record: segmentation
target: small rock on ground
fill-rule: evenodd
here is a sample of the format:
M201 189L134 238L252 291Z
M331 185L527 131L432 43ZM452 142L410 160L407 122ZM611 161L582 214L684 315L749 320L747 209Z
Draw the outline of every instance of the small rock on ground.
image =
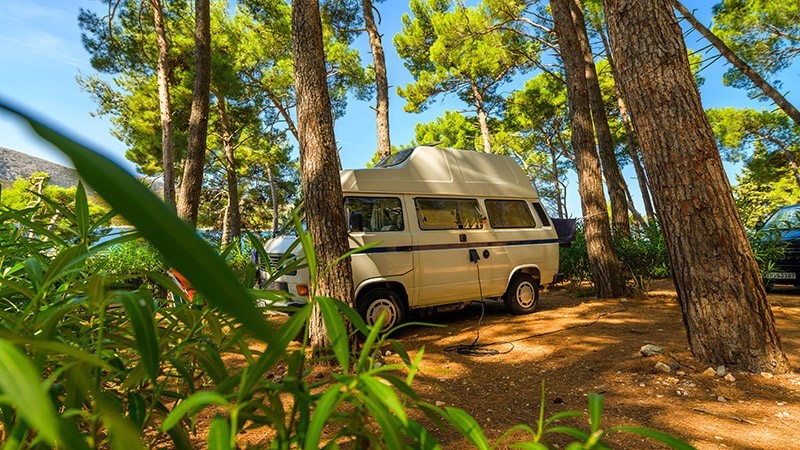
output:
M648 357L656 355L663 353L663 348L656 345L650 344L646 344L640 348L640 354L643 356Z

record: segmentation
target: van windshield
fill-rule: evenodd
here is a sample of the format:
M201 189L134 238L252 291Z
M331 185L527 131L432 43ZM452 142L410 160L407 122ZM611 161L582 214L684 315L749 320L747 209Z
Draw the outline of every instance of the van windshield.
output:
M783 230L792 229L800 229L800 205L793 205L795 206L786 207L781 209L771 216L768 221L764 224L763 229L779 229Z

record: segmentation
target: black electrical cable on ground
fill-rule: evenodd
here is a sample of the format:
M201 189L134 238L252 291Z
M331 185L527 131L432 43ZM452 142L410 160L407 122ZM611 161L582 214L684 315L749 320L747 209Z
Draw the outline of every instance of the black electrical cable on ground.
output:
M485 311L485 305L483 300L482 287L480 276L480 269L479 264L475 262L477 269L478 281L480 297L481 313L478 323L475 340L470 344L459 344L447 347L443 350L446 352L454 352L461 355L474 356L491 356L508 353L512 351L514 346L511 342L506 342L487 344L478 344L480 337L480 330ZM505 344L510 345L509 349L505 351L496 350L488 347L500 344Z
M520 338L508 341L498 341L486 344L478 344L480 336L480 330L485 311L483 298L479 264L475 262L477 269L479 290L481 301L481 312L474 341L470 344L459 344L446 347L443 352L454 352L460 355L475 356L492 356L510 353L514 348L514 342L518 342L530 339L535 337L539 337L566 331L572 329L592 326L598 322L603 317L621 312L627 311L627 308L621 308L614 311L599 314L592 322L588 323L575 325L547 332L533 334ZM499 345L507 345L511 347L508 350L502 351L491 348Z

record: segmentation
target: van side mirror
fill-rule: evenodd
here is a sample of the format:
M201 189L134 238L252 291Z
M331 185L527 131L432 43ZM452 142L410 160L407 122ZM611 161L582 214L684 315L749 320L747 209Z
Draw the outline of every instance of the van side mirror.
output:
M355 211L350 213L349 218L349 231L363 231L363 214L359 211Z

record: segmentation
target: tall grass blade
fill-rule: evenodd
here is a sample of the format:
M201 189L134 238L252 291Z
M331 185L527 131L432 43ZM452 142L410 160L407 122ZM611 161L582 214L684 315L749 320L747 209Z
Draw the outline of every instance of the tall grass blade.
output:
M346 326L335 304L329 298L319 297L315 300L318 302L322 315L326 331L331 342L336 359L344 373L348 372L350 353L350 345Z
M220 416L216 416L210 423L207 442L208 446L208 450L231 450L231 430L229 421Z
M3 393L4 403L8 403L16 409L20 417L26 421L49 444L53 446L62 441L59 426L59 421L54 408L40 381L41 377L31 361L27 358L25 354L12 344L4 340L0 340L0 389Z

